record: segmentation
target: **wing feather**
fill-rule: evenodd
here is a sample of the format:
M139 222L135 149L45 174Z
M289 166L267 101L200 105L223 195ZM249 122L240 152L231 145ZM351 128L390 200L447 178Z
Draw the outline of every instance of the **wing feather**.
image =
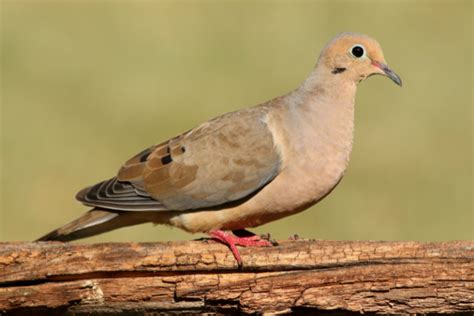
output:
M102 207L106 209L136 211L148 211L165 210L164 206L158 201L150 197L145 191L137 189L133 184L119 181L114 176L114 178L101 182L93 186L83 189L76 195L76 199L86 205L96 207Z
M112 208L118 210L189 210L217 206L244 198L258 190L272 180L279 173L280 157L275 147L272 136L265 123L266 107L258 107L227 114L205 123L190 131L164 142L146 149L128 160L119 171L117 177L85 189L78 194L78 200L88 205Z

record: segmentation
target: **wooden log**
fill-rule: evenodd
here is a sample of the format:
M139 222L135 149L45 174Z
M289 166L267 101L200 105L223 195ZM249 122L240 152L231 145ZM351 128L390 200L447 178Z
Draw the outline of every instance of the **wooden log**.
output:
M315 314L329 311L347 313L472 313L474 309L474 241L441 242L437 243L405 242L299 241L283 241L279 246L264 248L240 248L244 264L240 270L227 247L212 241L199 241L156 243L123 243L81 244L51 242L29 243L0 243L0 312L23 314L48 312L49 314L78 313L158 312L189 313L215 312L220 313L267 313L294 312Z

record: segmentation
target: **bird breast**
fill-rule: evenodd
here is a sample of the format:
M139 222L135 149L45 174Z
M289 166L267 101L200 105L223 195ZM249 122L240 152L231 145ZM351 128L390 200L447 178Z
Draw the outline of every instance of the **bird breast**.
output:
M298 209L310 206L318 201L330 192L335 187L342 177L348 165L353 142L354 118L354 106L352 98L346 98L347 102L326 101L322 99L312 100L294 105L287 106L283 111L275 111L270 113L267 122L272 132L275 144L282 158L282 167L281 174L275 179L286 183L285 188L278 197L280 205L288 206L284 209L293 208Z

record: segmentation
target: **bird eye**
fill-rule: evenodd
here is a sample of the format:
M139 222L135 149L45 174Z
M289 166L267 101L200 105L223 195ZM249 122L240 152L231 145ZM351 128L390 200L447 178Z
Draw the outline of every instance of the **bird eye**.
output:
M365 55L365 51L363 46L359 44L355 45L350 49L350 52L354 57L359 58L363 57Z

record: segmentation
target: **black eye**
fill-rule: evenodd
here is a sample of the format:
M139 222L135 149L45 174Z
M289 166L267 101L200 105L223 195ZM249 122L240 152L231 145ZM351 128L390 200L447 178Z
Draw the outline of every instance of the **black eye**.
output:
M359 58L363 56L364 55L364 51L363 47L359 46L360 45L356 45L352 47L351 51L352 55L356 57L357 58Z

